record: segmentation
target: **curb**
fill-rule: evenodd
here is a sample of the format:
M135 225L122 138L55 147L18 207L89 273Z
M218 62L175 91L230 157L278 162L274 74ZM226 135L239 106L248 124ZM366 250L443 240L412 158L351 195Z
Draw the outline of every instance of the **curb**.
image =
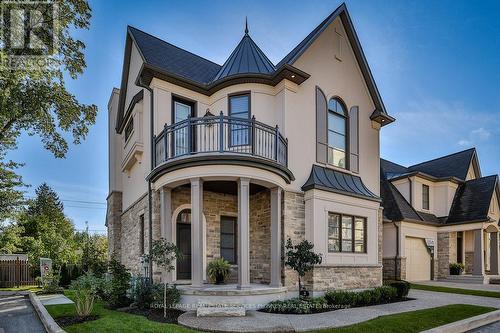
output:
M49 333L66 333L55 321L50 315L37 296L34 293L30 292L28 294L31 302L41 321L45 329Z
M422 333L460 333L470 331L470 330L484 326L500 320L500 309L495 311L489 312L484 314L462 320L445 325L421 332Z

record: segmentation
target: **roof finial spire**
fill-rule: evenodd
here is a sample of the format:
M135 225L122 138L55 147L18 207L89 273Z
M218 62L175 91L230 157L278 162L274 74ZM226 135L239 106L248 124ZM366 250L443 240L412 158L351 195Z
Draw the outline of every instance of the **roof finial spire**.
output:
M245 35L248 35L249 32L248 27L248 21L246 16L245 21Z

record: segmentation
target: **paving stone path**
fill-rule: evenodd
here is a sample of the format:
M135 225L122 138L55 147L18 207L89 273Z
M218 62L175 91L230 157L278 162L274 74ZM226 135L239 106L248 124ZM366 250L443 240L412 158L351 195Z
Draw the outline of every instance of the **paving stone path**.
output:
M0 296L0 333L44 333L45 329L33 307L28 297L23 295L14 295L10 296Z
M380 316L437 307L452 304L469 304L500 308L500 298L495 298L443 293L415 290L411 290L409 296L416 300L358 308L345 309L324 313L308 315L289 315L271 314L253 311L248 311L246 317L224 318L196 317L196 312L187 312L179 317L179 323L190 328L212 331L241 332L297 332L350 325L376 318Z

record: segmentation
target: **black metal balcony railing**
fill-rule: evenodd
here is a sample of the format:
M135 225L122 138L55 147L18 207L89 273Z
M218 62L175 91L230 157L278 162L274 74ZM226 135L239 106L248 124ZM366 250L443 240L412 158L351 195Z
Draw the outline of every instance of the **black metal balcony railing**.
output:
M154 163L155 167L165 162L184 156L206 153L223 154L244 154L270 160L286 167L288 163L287 140L280 134L278 126L274 127L256 121L255 117L247 119L225 116L222 113L218 116L206 116L199 118L190 118L171 125L165 125L164 130L154 139L155 149Z

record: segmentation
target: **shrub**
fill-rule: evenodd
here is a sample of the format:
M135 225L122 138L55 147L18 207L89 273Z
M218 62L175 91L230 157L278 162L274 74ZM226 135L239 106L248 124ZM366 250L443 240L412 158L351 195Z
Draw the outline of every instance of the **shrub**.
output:
M64 289L59 286L60 277L59 274L55 273L51 270L46 273L45 274L42 280L42 293L45 294L49 294L62 293Z
M387 281L383 284L396 288L397 292L397 297L398 299L402 299L406 298L408 294L411 287L410 283L406 281L402 280L397 280L399 281Z
M229 276L231 267L228 261L222 258L219 258L212 261L208 264L207 271L208 278L215 284L220 284L225 282Z
M111 276L110 281L106 285L105 296L107 300L110 307L115 308L124 307L130 305L130 300L126 293L130 287L130 282L131 276L124 265L123 265L114 258L110 259L109 268Z
M71 282L71 288L74 292L75 298L75 304L76 312L79 317L84 317L89 316L92 311L95 299L97 295L97 287L100 283L100 279L96 277L91 273L86 273L86 274Z
M146 309L150 308L154 300L154 284L150 282L149 278L139 277L133 283L131 296L135 305L140 309Z
M464 264L460 263L450 263L449 266L450 275L460 275L463 271L465 267Z
M350 291L346 291L341 290L337 291L329 291L325 293L325 298L328 304L332 305L347 306L351 306L357 302L357 298L358 294L354 292Z
M156 284L153 289L154 295L153 295L155 307L159 307L163 306L163 302L167 308L172 307L180 301L181 296L179 291L175 285L170 286L166 285L166 296L164 299L164 292L165 284Z
M373 305L387 303L397 300L397 291L395 287L387 286L383 286L367 290L359 291L329 291L325 293L326 302L330 305L349 307L356 307Z
M303 298L294 298L286 300L281 300L273 301L267 304L262 311L271 313L294 314L308 314L318 312L322 312L328 308L327 302L324 297L312 298L305 297Z
M380 302L383 303L389 303L398 299L397 290L395 287L389 286L383 286L379 288L381 296Z

